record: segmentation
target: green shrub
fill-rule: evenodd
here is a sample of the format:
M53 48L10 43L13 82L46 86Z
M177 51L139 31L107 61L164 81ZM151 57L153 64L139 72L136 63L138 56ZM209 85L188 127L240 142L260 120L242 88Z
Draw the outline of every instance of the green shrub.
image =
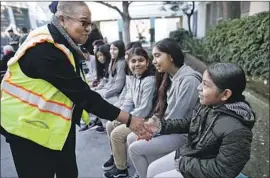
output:
M182 49L186 49L186 46L185 41L189 39L190 38L189 33L188 31L182 28L181 29L173 31L170 32L169 37L172 38L177 41L179 45L180 45Z
M186 50L191 54L196 57L205 62L207 62L207 53L205 49L204 43L204 39L192 38L188 38L184 41L186 48Z
M269 61L270 57L269 50L270 45L269 30L270 16L269 12L265 12L244 18L225 21L208 30L205 38L204 45L204 50L207 55L206 62L212 63L213 62L229 62L236 63L242 66L248 75L261 78L269 80Z
M270 32L269 28L270 22L270 12L265 12L243 18L224 21L208 30L204 39L200 39L192 38L188 35L188 31L183 29L170 32L170 37L175 39L180 45L183 50L187 50L191 54L197 57L206 63L221 62L230 62L235 63L243 67L247 75L269 81L270 40Z

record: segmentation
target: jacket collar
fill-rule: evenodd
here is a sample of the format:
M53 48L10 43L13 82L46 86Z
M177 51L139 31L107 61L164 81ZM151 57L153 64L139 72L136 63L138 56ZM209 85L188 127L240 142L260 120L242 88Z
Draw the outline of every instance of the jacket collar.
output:
M62 44L70 49L71 48L68 42L63 36L56 28L53 24L49 23L51 24L48 24L48 28L50 32L55 43Z

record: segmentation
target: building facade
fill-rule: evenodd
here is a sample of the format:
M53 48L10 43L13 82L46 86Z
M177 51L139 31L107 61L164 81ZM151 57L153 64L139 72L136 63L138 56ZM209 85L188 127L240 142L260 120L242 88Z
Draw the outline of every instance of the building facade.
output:
M211 1L207 2L202 2L198 3L195 9L195 12L192 18L192 25L197 28L193 28L193 32L196 37L200 38L204 37L208 28L217 24L223 20L225 19L234 18L240 18L248 16L253 15L260 12L269 11L269 2L265 1L221 1Z

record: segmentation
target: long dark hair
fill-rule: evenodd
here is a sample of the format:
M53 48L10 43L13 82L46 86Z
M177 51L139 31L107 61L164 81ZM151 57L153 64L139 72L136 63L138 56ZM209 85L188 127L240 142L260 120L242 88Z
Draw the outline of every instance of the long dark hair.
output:
M156 102L154 110L154 114L158 116L159 118L163 118L167 107L167 91L171 85L171 82L170 77L168 73L157 73L156 71L156 87L157 91ZM182 67L184 63L184 56L180 47L175 40L169 38L165 38L154 45L159 51L166 53L172 57L174 65L178 67Z
M242 101L242 102L246 102L248 104L246 100L245 101L245 96L242 94L245 89L246 85L246 78L244 70L239 66L235 64L229 63L215 63L217 64L210 65L206 70L209 74L213 82L217 87L218 88L218 92L222 92L226 89L230 89L232 93L230 97L227 101L227 103L232 103Z
M117 59L112 59L112 63L110 67L111 73L112 78L116 73L117 69L116 71L116 62L119 60L124 60L125 52L125 45L123 41L122 40L118 40L111 43L111 45L113 45L118 48L118 55Z
M97 52L95 55L96 67L97 79L99 80L103 78L103 77L108 78L108 69L111 58L111 56L109 50L110 46L106 44L104 45L102 45L98 47ZM99 62L99 61L96 54L99 52L102 53L105 58L105 62L104 64Z
M142 46L140 42L138 41L134 41L136 42L129 42L126 46L126 51L131 49L132 48L141 47L142 49Z
M156 90L154 100L154 106L155 106L153 110L153 114L154 114L160 118L162 119L164 117L165 111L167 107L167 91L171 84L171 79L170 81L169 74L167 73L161 73L157 72L155 73L156 79Z

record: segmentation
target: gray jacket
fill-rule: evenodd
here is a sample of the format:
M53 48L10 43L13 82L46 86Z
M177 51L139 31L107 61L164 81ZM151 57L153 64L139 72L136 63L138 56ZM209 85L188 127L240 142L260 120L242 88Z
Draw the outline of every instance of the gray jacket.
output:
M124 86L126 77L125 70L126 62L123 58L122 60L118 60L116 63L116 73L113 77L111 74L110 67L112 64L113 63L110 63L109 68L109 74L108 83L105 84L104 88L107 89L106 93L104 95L105 98L108 98L119 95L121 92Z
M184 117L184 116L189 117L192 115L192 110L198 100L198 93L197 88L199 85L201 81L201 74L195 71L190 67L184 64L176 73L171 79L172 83L170 87L167 91L167 106L164 117L166 119L170 118L171 119L180 119Z
M131 112L133 110L134 106L132 105L125 105L124 107L124 103L127 93L127 92L131 86L130 81L130 77L131 77L133 76L126 75L126 78L125 85L119 97L118 101L114 104L115 106L120 108L122 110L127 112Z
M86 75L87 80L90 82L94 81L97 77L96 76L96 67L95 56L91 55L89 55L89 59L87 60L85 60L85 62L89 70L89 71Z
M141 79L134 76L130 76L130 87L128 88L126 96L125 95L124 107L131 106L134 108L130 113L136 116L142 117L146 117L149 116L153 106L153 97L154 97L156 81L155 76L147 76Z

